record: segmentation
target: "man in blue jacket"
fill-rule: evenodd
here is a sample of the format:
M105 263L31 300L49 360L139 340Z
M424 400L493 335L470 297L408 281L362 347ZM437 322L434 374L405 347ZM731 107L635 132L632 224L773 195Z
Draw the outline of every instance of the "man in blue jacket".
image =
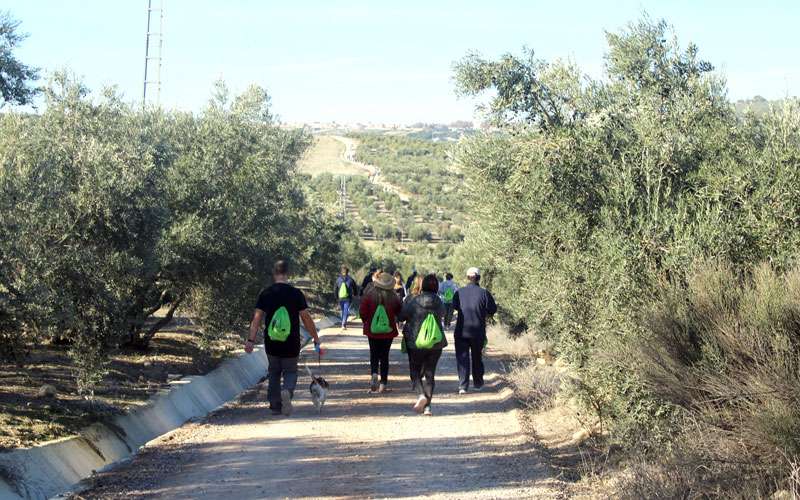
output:
M479 390L483 385L484 367L482 359L482 353L486 338L486 326L487 318L497 313L497 306L491 294L479 285L480 277L480 272L478 268L472 267L467 271L468 284L457 291L453 298L453 307L458 313L454 336L459 379L459 394L465 394L469 388L470 372L475 390Z
M337 278L334 289L334 293L339 301L341 310L341 324L342 330L346 330L351 302L356 295L356 285L354 280L349 274L349 270L346 266L342 266L340 272L340 276Z

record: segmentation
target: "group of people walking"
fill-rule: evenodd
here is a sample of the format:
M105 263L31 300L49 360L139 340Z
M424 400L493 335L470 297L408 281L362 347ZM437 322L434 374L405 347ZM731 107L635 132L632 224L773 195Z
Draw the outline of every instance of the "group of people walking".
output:
M372 267L359 288L344 265L334 284L334 292L340 304L342 329L346 330L353 305L357 299L363 334L367 337L370 354L370 393L379 394L389 391L389 356L394 339L400 335L401 349L407 355L411 384L418 397L411 408L419 414L432 415L431 404L434 395L436 369L444 348L449 344L445 333L451 328L453 316L457 313L453 334L459 375L459 394L469 391L471 377L474 390L479 390L483 385L484 369L482 354L486 341L486 319L495 314L497 307L491 294L480 286L480 271L473 267L466 272L467 285L459 289L449 272L441 282L435 274L422 275L414 271L405 284L399 271L391 274ZM273 414L291 414L291 403L297 379L297 360L300 349L300 320L310 334L317 352L321 352L318 334L307 310L307 304L301 291L287 284L288 264L279 260L274 269L274 284L260 293L244 350L251 352L261 324L268 318L265 333L265 348L268 358L268 400Z

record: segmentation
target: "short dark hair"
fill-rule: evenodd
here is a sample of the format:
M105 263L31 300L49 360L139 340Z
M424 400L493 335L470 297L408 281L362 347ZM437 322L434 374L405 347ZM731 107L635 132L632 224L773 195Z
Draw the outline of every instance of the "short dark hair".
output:
M423 292L427 292L436 293L438 292L439 282L435 274L428 274L423 278L422 287L421 287Z
M348 267L343 265L340 270L342 274L347 274L349 271Z
M282 259L275 262L273 266L273 275L287 275L289 272L289 263L285 260Z
M452 280L453 278L453 274L448 272L445 275L446 280Z

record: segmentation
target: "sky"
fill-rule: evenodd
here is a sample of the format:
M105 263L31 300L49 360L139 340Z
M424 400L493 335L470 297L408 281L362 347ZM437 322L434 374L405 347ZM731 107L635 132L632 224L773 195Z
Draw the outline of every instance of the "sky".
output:
M254 83L266 88L271 95L274 112L285 122L395 123L444 122L473 119L474 101L455 97L451 65L472 50L492 58L530 46L542 59L570 59L595 79L603 76L606 31L618 31L645 12L653 19L665 18L674 28L683 46L690 41L700 46L700 57L713 63L727 80L731 100L761 95L769 99L800 95L800 0L519 0L346 1L342 0L164 0L161 104L166 107L199 112L209 99L213 82L222 78L234 94ZM29 36L16 52L24 63L42 68L44 73L65 68L79 76L94 92L115 84L129 102L141 102L144 61L147 0L2 0L0 10L8 10Z

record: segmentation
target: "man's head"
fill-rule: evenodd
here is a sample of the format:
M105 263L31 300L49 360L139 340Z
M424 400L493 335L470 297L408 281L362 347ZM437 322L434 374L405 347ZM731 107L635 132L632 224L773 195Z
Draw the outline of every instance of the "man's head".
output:
M349 274L349 270L348 267L344 266L341 266L340 270L341 274L342 275L344 276Z
M448 280L448 281L453 279L453 277L452 273L449 273L449 272L445 274L445 279Z
M480 270L476 267L470 267L467 271L467 279L472 282L477 283L479 282L480 278Z
M289 265L287 261L282 259L275 262L273 266L273 276L276 280L279 278L284 278L288 277L289 271Z

